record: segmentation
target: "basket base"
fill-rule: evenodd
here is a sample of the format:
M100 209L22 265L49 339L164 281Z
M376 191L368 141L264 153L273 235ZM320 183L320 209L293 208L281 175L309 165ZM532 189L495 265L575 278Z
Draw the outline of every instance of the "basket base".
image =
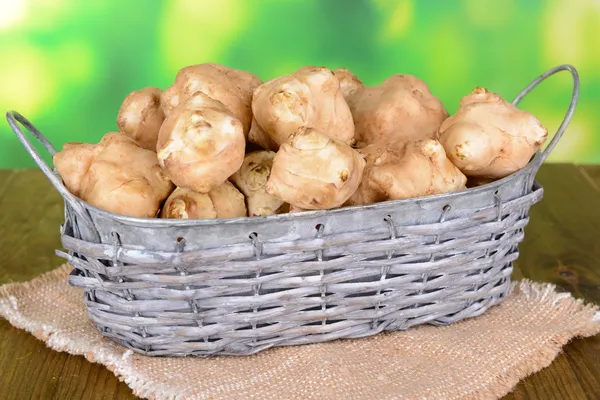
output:
M514 266L510 261L500 270L502 278L496 282L462 291L456 290L442 302L434 303L419 303L390 312L378 319L361 319L315 322L312 326L316 327L315 331L322 331L323 326L328 326L331 332L323 333L309 333L311 325L304 325L304 330L293 336L286 334L275 334L268 336L257 334L252 338L252 332L245 333L245 338L230 340L223 339L221 335L194 340L189 338L180 342L177 351L172 350L172 343L167 346L155 345L148 343L144 344L145 337L129 332L126 337L118 330L109 328L104 320L98 321L98 314L94 311L88 314L91 320L101 322L94 324L100 333L119 344L132 350L137 353L148 356L166 356L175 357L190 356L207 357L215 355L241 356L254 354L273 347L291 346L325 342L342 339L354 339L372 336L387 331L403 331L415 326L427 324L441 326L448 325L483 314L488 309L502 302L509 293L511 285L510 277ZM86 292L85 299L88 310L94 310L102 306ZM71 277L81 276L81 272L76 269L71 273ZM391 307L383 303L379 309L384 310ZM426 296L428 293L415 293L414 296ZM203 328L210 329L210 324ZM172 337L178 334L174 331Z

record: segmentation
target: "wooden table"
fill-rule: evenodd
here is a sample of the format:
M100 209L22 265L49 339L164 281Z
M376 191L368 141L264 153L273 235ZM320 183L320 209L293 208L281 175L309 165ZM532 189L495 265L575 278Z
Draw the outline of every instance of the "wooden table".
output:
M515 279L526 277L538 281L552 282L576 296L600 304L600 166L544 165L537 176L545 189L545 199L531 209L531 218L514 275ZM0 284L28 280L61 264L62 260L54 255L54 249L60 248L59 227L63 217L63 201L38 170L0 171L0 274ZM128 387L101 365L88 362L83 358L49 350L40 341L0 319L0 399L135 399ZM523 380L506 399L600 399L600 335L595 337L571 342L549 367Z

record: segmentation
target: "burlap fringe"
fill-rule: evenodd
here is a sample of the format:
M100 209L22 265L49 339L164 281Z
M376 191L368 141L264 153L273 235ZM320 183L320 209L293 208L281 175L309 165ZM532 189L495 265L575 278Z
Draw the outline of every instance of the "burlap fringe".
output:
M180 391L175 392L141 376L141 371L136 371L131 360L133 352L115 345L98 352L98 346L94 347L94 338L81 337L75 340L59 330L27 319L19 312L17 298L22 294L32 291L48 282L66 279L72 267L64 265L57 269L42 275L31 281L23 283L11 283L0 286L0 315L16 327L30 333L44 342L50 348L57 351L84 356L88 361L103 364L130 387L137 396L152 399L190 399ZM580 329L581 337L591 336L600 332L600 312L597 305L585 304L583 300L574 298L568 293L558 293L554 284L534 282L527 280L512 283L511 293L515 291L523 294L534 304L547 305L560 314L577 315L583 321L587 321ZM523 378L548 366L570 340L565 334L565 339L554 340L543 344L540 348L532 349L537 362L520 366L495 377L496 381L472 388L465 398L464 393L460 398L480 399L499 398L507 394ZM81 349L96 348L96 353L89 353Z
M593 304L587 304L581 299L573 298L570 293L558 292L555 284L534 282L527 279L511 283L511 292L522 293L534 305L546 305L558 313L566 315L581 315L581 320L586 321L580 328L580 337L588 337L600 333L600 310L598 306ZM535 361L528 364L522 364L495 377L495 381L478 387L474 386L465 398L461 395L452 400L475 399L498 399L510 393L520 380L549 366L552 362L561 352L563 347L570 342L573 338L566 334L557 339L545 342L539 347L529 350L529 354Z

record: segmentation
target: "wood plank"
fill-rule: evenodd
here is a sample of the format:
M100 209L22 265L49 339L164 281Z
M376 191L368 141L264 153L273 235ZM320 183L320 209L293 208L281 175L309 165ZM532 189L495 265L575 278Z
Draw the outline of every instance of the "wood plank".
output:
M0 273L0 284L13 281L25 281L61 265L63 260L54 255L54 250L60 247L59 226L63 219L63 206L62 199L40 171L34 170L0 171L0 215ZM33 336L12 326L4 320L0 320L0 399L48 398L65 399L135 399L130 389L102 365L90 363L80 356L73 356L51 350Z
M36 398L43 399L89 399L93 400L108 399L136 399L127 385L119 381L110 371L100 364L91 363L80 356L73 356L51 350L33 336L13 327L7 322L0 319L0 372L0 399L13 400Z
M600 335L593 338L574 341L565 347L563 357L567 358L574 373L578 378L579 382L587 395L589 399L600 399L600 357L597 356L600 354Z
M571 368L568 360L564 357L559 357L552 361L551 366L533 375L521 382L511 394L505 397L505 399L517 399L521 400L530 399L561 400L571 400L588 399L586 393Z
M599 193L600 191L600 165L579 165L578 167L583 176L592 184L592 186L596 188Z
M30 279L43 272L51 270L62 263L61 259L54 255L54 249L60 248L59 228L63 218L63 204L61 196L57 193L41 172L34 170L21 170L9 174L0 184L0 221L0 235L2 242L0 256L0 284L12 281L22 281Z
M545 188L544 200L531 208L531 222L525 232L525 241L521 247L521 254L517 263L525 277L535 280L555 283L562 289L570 292L577 297L600 305L600 239L600 194L581 173L578 167L571 165L557 165L552 164L544 166L538 175L538 180Z
M525 242L520 246L521 254L518 260L514 278L524 277L539 281L553 282L562 290L570 292L577 297L600 304L600 242L597 238L600 233L600 193L593 184L600 175L600 168L585 176L579 167L571 165L550 165L543 166L538 175L538 181L544 186L545 192L543 201L532 208L530 213L531 221L525 232ZM506 399L600 399L600 335L592 338L576 340L565 346L563 353L556 358L551 366L523 380Z

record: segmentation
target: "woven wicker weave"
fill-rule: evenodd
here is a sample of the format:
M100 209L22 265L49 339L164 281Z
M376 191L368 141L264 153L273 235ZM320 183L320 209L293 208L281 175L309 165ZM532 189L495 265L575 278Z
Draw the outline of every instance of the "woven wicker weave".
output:
M33 133L53 155L55 149L21 114L10 112L6 116L15 133L65 200L65 222L61 229L62 243L68 253L56 251L74 267L69 283L84 289L89 316L103 334L128 347L147 355L251 354L273 346L293 345L372 335L385 330L400 330L424 323L443 325L480 314L506 297L519 244L523 239L530 206L541 199L543 190L534 180L537 170L561 137L574 111L580 86L575 68L564 64L539 77L516 98L515 104L543 79L563 69L573 73L574 89L570 107L559 130L545 150L538 152L526 168L497 182L455 193L334 210L223 220L163 220L126 217L99 210L72 196L24 135L16 121Z

